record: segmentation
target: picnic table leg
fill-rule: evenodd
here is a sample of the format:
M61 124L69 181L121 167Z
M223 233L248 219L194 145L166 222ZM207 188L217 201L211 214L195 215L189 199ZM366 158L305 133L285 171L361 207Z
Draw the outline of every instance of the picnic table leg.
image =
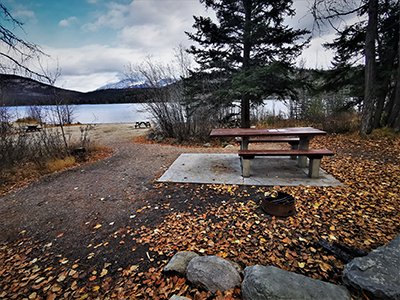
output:
M299 146L299 144L295 142L290 142L291 148L291 150L298 150ZM297 159L297 156L291 156L290 158L294 160Z
M250 159L242 159L243 175L243 177L250 177Z
M248 150L249 141L249 137L242 137L242 140L240 146L240 150Z
M242 157L242 171L243 177L250 177L250 159L243 159ZM242 150L248 150L249 141L249 137L242 137L242 140L240 148Z
M306 136L302 137L300 137L299 146L299 150L305 150L309 149L309 145L310 137ZM298 159L298 166L302 168L308 167L307 166L307 157L303 156L299 156Z
M308 177L313 178L319 178L319 173L321 158L311 158L310 161L309 166L309 170Z

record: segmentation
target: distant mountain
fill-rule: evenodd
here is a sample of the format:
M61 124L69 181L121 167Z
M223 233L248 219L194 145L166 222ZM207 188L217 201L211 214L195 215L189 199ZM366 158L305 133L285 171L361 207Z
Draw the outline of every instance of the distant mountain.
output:
M102 90L115 89L124 89L145 88L151 88L152 86L149 81L145 80L137 80L125 79L115 83L113 83L105 85L97 89L96 91ZM164 87L176 82L178 80L174 79L163 79L158 82L157 87Z
M5 105L21 105L44 104L48 104L55 96L59 98L61 97L71 99L78 99L82 93L74 91L58 88L32 79L14 75L4 74L0 74L0 104Z
M67 102L70 104L92 104L115 103L138 103L146 101L147 94L144 88L132 89L133 85L127 87L122 84L108 85L108 88L103 87L95 91L84 93L55 87L27 78L15 75L4 74L0 74L0 106L41 105L48 105L55 104L56 100L59 102ZM145 85L141 85L137 83L135 87L146 87Z

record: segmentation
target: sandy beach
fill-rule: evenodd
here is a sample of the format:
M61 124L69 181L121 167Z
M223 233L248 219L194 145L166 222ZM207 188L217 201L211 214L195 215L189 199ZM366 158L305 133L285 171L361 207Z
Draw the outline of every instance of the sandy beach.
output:
M79 125L69 126L65 127L66 133L72 139L80 139L82 131L88 130L88 137L93 141L102 144L106 144L112 141L121 140L128 140L134 137L148 134L152 128L145 128L143 124L140 128L135 128L135 123L103 123L101 124Z

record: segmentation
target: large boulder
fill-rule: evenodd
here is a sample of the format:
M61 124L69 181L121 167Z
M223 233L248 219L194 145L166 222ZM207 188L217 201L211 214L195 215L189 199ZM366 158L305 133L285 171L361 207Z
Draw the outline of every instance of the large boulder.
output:
M393 299L400 300L400 235L398 235L385 246L383 246L369 253L368 256L356 258L346 265L343 272L343 282L351 290L365 293L370 299L382 299L389 300Z
M266 266L256 265L245 268L245 276L242 285L242 294L245 300L281 300L285 299L298 300L333 300L331 299L339 300L346 299L350 300L352 298L344 286L340 286L318 280L294 273L288 272L272 266Z
M186 251L182 252L179 252L173 256L166 266L164 267L163 272L167 273L168 272L173 272L177 273L181 275L185 275L186 270L187 266L189 263L193 258L198 256L198 254L194 252L190 251Z
M234 266L228 261L220 257L214 256L199 256L192 259L189 263L186 270L186 276L189 281L194 284L203 286L206 289L214 293L218 290L222 292L226 291L240 285L241 278Z

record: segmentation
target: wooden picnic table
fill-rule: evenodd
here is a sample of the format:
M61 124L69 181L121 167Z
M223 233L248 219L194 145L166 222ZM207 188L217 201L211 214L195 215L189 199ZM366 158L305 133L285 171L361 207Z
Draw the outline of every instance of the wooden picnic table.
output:
M326 135L326 132L312 127L292 127L288 128L244 128L222 129L213 129L210 135L212 137L240 137L241 143L239 154L244 158L243 163L243 173L246 178L250 171L250 162L248 158L253 156L246 152L251 138L252 143L258 139L268 142L266 138L270 138L270 142L277 142L281 138L282 142L286 142L288 137L299 137L299 142L298 149L292 149L292 153L298 155L298 166L303 168L307 166L307 154L314 155L309 151L305 151L295 152L295 150L309 150L309 141L316 136L322 135ZM250 154L259 155L274 155L270 152L260 151L259 153L253 152ZM289 155L290 151L284 154ZM323 154L327 156L332 154ZM324 152L328 153L329 151Z
M26 132L39 131L41 130L41 127L39 125L33 124L30 124L26 125Z

